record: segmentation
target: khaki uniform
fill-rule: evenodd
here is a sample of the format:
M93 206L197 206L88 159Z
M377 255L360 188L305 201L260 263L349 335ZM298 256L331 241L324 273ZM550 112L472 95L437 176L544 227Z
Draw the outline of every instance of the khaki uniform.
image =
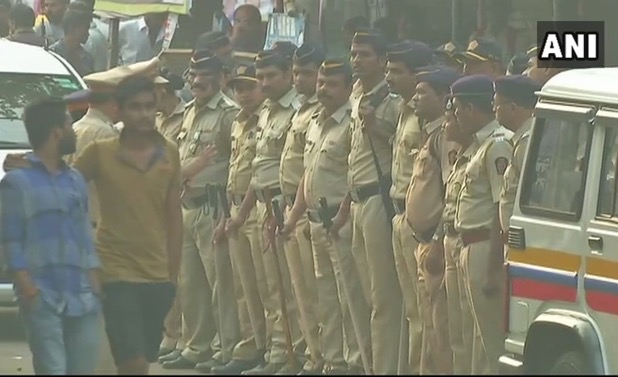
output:
M392 250L392 233L382 199L379 193L378 178L367 135L363 130L364 125L358 114L359 105L386 88L387 82L383 81L352 103L351 148L348 158L348 183L353 202L351 208L353 233L352 250L358 266L366 297L372 308L371 325L372 351L374 374L395 374L397 370L402 301ZM389 174L392 160L391 139L395 133L400 99L392 95L387 95L375 111L377 124L370 132L383 175Z
M226 244L214 248L212 242L216 222L213 218L216 214L216 198L207 198L206 189L210 186L226 186L231 140L231 126L238 110L234 102L219 92L206 104L201 108L197 107L195 101L190 102L186 108L181 130L178 137L180 157L183 166L193 161L206 145L214 144L219 154L214 164L206 168L188 182L182 197L183 205L184 237L179 286L183 317L187 333L182 335L186 340L187 345L181 355L192 362L202 362L214 351L213 359L226 363L231 359L233 347L239 340L238 318L235 300L228 299L234 297L233 278L230 259Z
M476 142L464 153L472 156L465 170L464 183L458 199L455 220L455 228L459 232L463 245L461 260L464 272L464 277L476 326L480 334L482 344L482 348L475 348L474 352L480 351L484 352L489 365L485 367L475 364L481 357L474 355L473 374L487 373L494 374L498 372L498 360L503 351L505 334L503 328L503 291L491 297L485 295L482 288L487 275L489 259L492 252L488 233L497 217L496 209L502 187L504 171L514 151L510 143L512 133L493 120L475 134Z
M262 230L263 226L270 217L268 200L280 196L279 167L286 135L291 125L291 120L296 111L301 107L296 90L292 89L276 102L267 99L259 117L256 138L256 155L252 163L253 171L251 186L255 192L258 200L256 204L258 223L258 227ZM279 289L277 281L275 257L268 242L260 231L260 239L261 249L266 251L261 254L266 276L267 287L260 287L260 291L266 312L267 328L270 328L271 347L265 356L265 360L273 364L287 363L286 342L278 293ZM297 306L292 292L290 274L285 253L278 248L278 255L284 287L288 315L294 347L300 351L299 347L302 342L302 335L299 327Z
M156 127L159 132L164 136L169 139L176 142L182 126L183 116L185 110L186 104L183 100L181 100L176 107L170 115L166 116L162 113L158 112L156 119Z
M234 276L241 338L239 342L235 345L232 358L236 360L252 360L258 357L258 353L266 348L266 326L264 308L261 300L259 287L267 287L259 240L261 235L257 220L257 211L254 209L238 232L236 237L230 237L229 244ZM239 112L232 127L231 142L231 153L227 189L229 201L231 205L231 217L237 216L241 205L250 183L252 175L251 163L255 156L257 122L262 105L251 115Z
M75 157L80 155L87 145L97 140L101 140L117 136L118 132L113 128L113 124L109 118L100 111L93 108L89 108L85 115L77 122L73 126L76 136L76 149L74 154L69 157L69 162L74 161ZM101 338L103 343L100 348L101 352L96 370L96 375L115 374L116 370L105 331L103 318L101 318L100 329ZM100 210L95 184L91 181L89 184L89 206L90 220L96 228L99 216Z
M446 185L445 203L443 216L444 230L445 269L445 281L448 304L449 336L451 348L453 353L453 372L457 374L470 375L472 366L472 353L474 342L474 320L472 315L464 279L463 269L460 260L462 245L459 236L454 227L456 205L463 183L465 171L470 157L462 153L457 159Z
M533 118L529 118L513 135L512 141L513 147L513 156L504 174L504 182L500 197L500 215L501 227L504 232L508 232L509 224L513 211L517 190L527 148L533 122Z
M449 344L446 290L444 286L444 271L430 273L425 262L430 252L433 236L442 234L441 222L444 205L444 187L452 168L453 160L448 157L457 146L447 141L441 129L445 118L441 117L423 126L423 145L415 158L415 164L406 199L406 216L415 237L419 242L415 255L418 267L418 288L423 326L423 341L420 368L420 374L452 374L452 352Z
M400 285L402 290L408 324L408 362L405 370L401 371L406 374L419 374L419 369L421 357L422 335L422 324L418 301L417 283L418 279L417 274L418 269L415 257L411 250L417 249L418 243L414 238L412 231L405 219L405 198L412 174L414 161L413 157L420 147L421 141L421 128L418 118L415 114L412 101L401 105L401 111L393 143L393 158L391 174L393 183L390 190L390 194L396 214L393 220L393 235L392 240L395 263Z
M339 240L335 241L328 237L317 211L321 208L319 204L320 197L325 197L330 211L329 215L333 217L348 191L346 176L348 171L347 158L350 151L350 117L351 107L348 103L326 119L320 116L314 116L308 130L304 154L305 177L303 190L308 210L310 224L318 299L317 304L318 318L322 325L320 340L322 353L324 360L324 370L343 371L348 367L357 369L362 368L362 362L359 343L352 321L352 314L360 321L360 343L366 346L366 354L371 356L371 338L369 330L370 318L370 307L365 299L359 274L351 249L352 233L351 222L347 223L339 232ZM344 278L351 292L346 292L352 297L347 297L343 284ZM344 352L344 344L348 352Z
M319 331L317 315L314 309L317 305L317 296L314 263L310 240L306 231L309 226L307 217L303 216L297 224L296 231L285 243L285 251L293 289L299 311L300 327L307 346L307 353L313 365L306 365L307 370L313 370L321 366L322 362L319 340ZM279 179L287 210L285 216L287 217L292 208L296 195L297 189L304 172L303 157L307 128L312 115L321 107L315 95L306 100L292 119L291 126L287 134L281 157Z

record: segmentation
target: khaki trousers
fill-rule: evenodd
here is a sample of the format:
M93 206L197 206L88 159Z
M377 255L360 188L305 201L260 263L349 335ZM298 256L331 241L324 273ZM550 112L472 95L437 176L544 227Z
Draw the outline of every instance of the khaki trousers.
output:
M416 258L414 253L419 243L414 239L412 231L410 227L405 219L405 215L396 215L393 219L393 230L392 243L396 270L402 292L406 310L406 317L408 324L408 333L409 337L408 350L409 352L407 369L401 373L417 375L420 373L420 366L422 346L423 328L419 307L418 282L418 268Z
M291 280L293 291L298 309L300 324L300 328L307 347L306 353L309 357L308 365L304 369L313 370L322 366L322 360L321 349L319 339L319 329L317 317L317 293L313 254L309 232L309 226L307 217L305 214L296 225L295 232L285 243L285 253ZM291 210L288 206L285 213L286 219Z
M192 362L202 362L211 357L224 363L231 359L233 348L239 337L236 303L233 285L233 278L227 243L215 248L212 243L215 224L212 211L208 206L196 209L183 210L184 231L181 270L179 277L179 287L181 307L185 324L183 328L186 332L186 345L181 355Z
M279 288L276 269L279 264L282 279L293 346L295 351L299 350L302 346L303 341L302 334L299 327L298 314L298 310L295 299L292 292L291 281L286 254L281 248L281 242L277 246L278 255L274 256L273 249L269 244L269 241L265 239L264 232L262 232L263 227L269 215L267 209L266 204L258 201L256 204L257 210L258 226L260 230L260 249L266 251L261 253L262 262L264 267L266 280L268 288L267 297L262 297L262 301L266 309L267 317L274 317L271 332L271 346L269 351L265 356L265 361L272 363L283 363L287 362L287 348L283 322L282 317L282 310L279 299ZM277 266L275 258L276 256L279 262Z
M318 302L318 313L321 324L321 341L325 370L344 370L348 368L363 368L360 348L360 344L364 344L366 353L371 359L371 346L370 321L371 310L365 298L358 269L351 251L352 232L350 221L339 232L339 238L336 242L329 237L322 224L316 223L310 223L317 284ZM352 320L352 314L358 319L361 334L356 334ZM350 297L346 296L343 279L346 281Z
M474 343L474 321L469 303L464 277L462 265L460 260L462 245L459 236L445 236L444 240L445 256L445 275L448 306L449 332L450 343L453 354L453 373L458 374L470 375L472 366L472 355Z
M422 354L425 359L421 363L421 374L452 374L452 352L449 343L447 301L446 290L444 282L444 272L436 274L430 273L426 267L426 261L430 251L431 244L427 244L419 243L416 253L417 262L419 267L419 280L423 280L422 289L420 293L421 312L424 329L423 332L424 337L423 344L424 349Z
M233 360L252 360L259 356L257 352L263 352L266 347L267 338L265 313L261 298L260 290L267 292L268 288L261 256L262 252L259 241L260 236L257 224L257 212L255 208L250 214L245 223L238 231L237 235L229 239L230 252L232 257L232 264L234 275L241 339L235 346L233 352ZM238 214L239 206L232 206L231 210L232 218Z
M473 368L472 373L479 373L497 374L499 370L498 358L503 354L504 348L505 333L503 327L503 317L504 309L502 288L495 296L487 297L482 289L488 269L489 258L491 253L490 240L466 245L462 250L461 260L463 265L464 277L469 297L475 324L481 339L481 347L475 347L474 352L484 352L489 366L483 370L477 364ZM483 359L482 355L474 354L473 358L476 364Z
M352 253L357 263L366 298L372 308L370 325L371 331L373 366L373 374L396 374L398 364L401 312L403 301L396 270L392 247L392 232L386 216L385 209L380 196L376 195L363 202L352 204Z

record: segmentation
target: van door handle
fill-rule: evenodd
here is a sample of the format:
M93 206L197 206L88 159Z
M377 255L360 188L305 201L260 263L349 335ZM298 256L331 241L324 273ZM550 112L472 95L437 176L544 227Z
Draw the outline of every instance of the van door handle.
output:
M592 253L597 254L602 254L603 246L603 241L602 237L593 235L588 237L588 243Z

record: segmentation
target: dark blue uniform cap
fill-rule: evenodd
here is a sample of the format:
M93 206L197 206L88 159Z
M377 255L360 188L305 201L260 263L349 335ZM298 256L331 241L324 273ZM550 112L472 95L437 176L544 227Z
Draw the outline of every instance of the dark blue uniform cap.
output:
M245 65L239 65L233 73L233 77L227 83L232 86L241 81L257 83L258 81L256 77L256 71L254 67Z
M196 70L214 70L218 71L223 69L223 62L210 50L204 49L196 50L193 54L190 61L190 68Z
M503 48L496 42L486 38L476 38L470 42L465 52L453 54L453 58L457 59L459 58L479 61L483 62L492 60L495 61L501 61L503 57Z
M503 76L496 79L494 83L495 92L496 94L509 99L518 105L525 107L533 107L537 98L535 93L541 89L541 85L534 80L524 75L513 75L509 76Z
M310 63L314 63L319 66L325 59L325 55L323 51L319 46L309 43L305 43L301 46L295 50L293 58L294 62L301 65L305 65Z
M529 59L535 57L537 57L538 53L538 46L536 45L532 45L526 50L526 54L528 58Z
M465 76L454 82L451 86L451 93L453 97L464 97L487 96L491 96L494 92L493 81L489 76L483 75L471 75L469 76Z
M63 99L65 102L69 111L72 112L80 110L87 109L88 107L88 103L90 99L91 91L88 89L83 89L64 96Z
M276 41L273 45L271 50L276 52L287 59L292 59L296 50L297 50L297 46L293 43L288 41Z
M416 41L405 41L403 42L397 43L390 46L387 51L387 59L391 61L397 61L404 62L409 65L418 69L431 63L433 55L433 51L427 44Z
M519 53L514 55L508 65L507 70L510 74L515 75L520 75L525 71L528 66L528 61L529 59L527 55L523 53Z
M437 91L442 92L448 92L451 85L458 80L461 76L456 70L446 67L436 66L421 67L416 75L417 81L418 83L425 82Z
M383 33L378 29L366 28L362 28L357 30L353 37L352 44L364 44L377 45L381 45L385 43Z
M283 55L273 48L269 50L262 51L255 56L254 65L256 69L269 67L270 66L291 66L291 59Z

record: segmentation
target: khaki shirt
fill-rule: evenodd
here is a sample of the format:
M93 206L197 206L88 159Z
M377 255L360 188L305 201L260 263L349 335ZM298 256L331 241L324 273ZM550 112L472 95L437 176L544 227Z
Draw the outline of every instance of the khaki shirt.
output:
M315 95L303 103L292 119L290 128L287 134L281 158L281 163L279 173L279 178L282 192L284 196L295 195L296 191L304 172L303 157L307 129L312 116L316 113L321 106L318 101Z
M445 202L443 216L444 222L449 222L454 223L457 204L457 201L463 185L465 174L465 170L469 161L469 156L463 154L463 149L462 154L458 156L456 161L446 183Z
M187 192L196 191L202 191L207 184L220 185L226 185L231 144L231 130L234 119L238 111L237 105L220 91L206 104L199 109L194 101L187 103L182 124L182 128L178 136L179 148L181 163L184 166L189 163L201 153L205 146L214 144L217 151L217 156L214 164L207 167L191 179L188 183Z
M231 152L229 168L227 191L232 195L244 195L248 189L252 176L252 170L251 166L252 162L255 157L256 141L256 132L259 115L262 109L263 105L262 103L252 114L245 114L242 109L236 117L232 126L231 141Z
M86 114L72 126L76 135L76 148L75 153L67 158L70 163L90 144L95 141L109 139L117 136L118 132L113 126L112 121L107 116L97 109L89 108ZM100 211L96 188L93 183L89 183L89 211L90 221L94 223L98 222Z
M182 99L178 104L171 114L167 116L160 112L156 115L156 129L164 136L170 140L177 142L177 138L182 126L183 116L185 110L186 104Z
M513 149L513 156L504 174L504 180L500 198L500 216L501 226L503 231L508 231L511 215L512 217L517 190L522 169L534 118L530 118L515 132L512 139Z
M353 189L378 182L378 177L367 134L363 131L364 125L358 113L361 102L367 101L387 85L384 80L375 87L352 103L351 144L351 149L348 159L348 186ZM381 170L384 175L390 174L392 158L391 144L392 138L395 134L399 109L400 97L389 94L375 110L377 124L371 132L371 139L377 155Z
M490 229L495 218L496 203L499 202L504 173L512 156L513 150L510 141L513 133L500 125L497 121L493 120L475 134L475 141L464 154L472 156L465 170L464 183L458 199L456 211L455 227L459 231L473 230L481 228Z
M351 122L351 103L347 103L325 120L321 114L313 117L308 128L304 154L305 177L303 189L306 203L308 208L314 210L320 209L319 201L320 197L325 197L329 206L336 206L340 204L348 193L347 172L348 168L347 157L350 152L350 134L349 129Z
M279 168L286 134L291 125L291 120L296 111L301 107L297 92L292 88L281 98L277 101L272 101L267 99L259 117L256 138L256 155L252 163L253 173L251 187L256 190L280 188L279 175Z
M414 164L414 157L421 145L421 128L418 117L415 114L412 100L410 102L403 104L399 118L395 135L393 142L393 157L391 174L392 184L390 191L391 198L396 199L404 199L412 176Z

